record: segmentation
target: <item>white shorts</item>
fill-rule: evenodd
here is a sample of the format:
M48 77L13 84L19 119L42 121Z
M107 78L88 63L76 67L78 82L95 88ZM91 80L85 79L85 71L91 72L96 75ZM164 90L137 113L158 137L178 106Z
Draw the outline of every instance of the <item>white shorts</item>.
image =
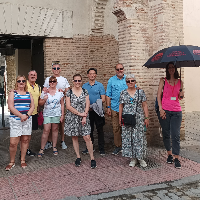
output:
M11 117L9 118L10 128L10 137L18 137L24 135L31 135L32 131L32 116L30 116L26 121L22 122L19 120L17 120Z

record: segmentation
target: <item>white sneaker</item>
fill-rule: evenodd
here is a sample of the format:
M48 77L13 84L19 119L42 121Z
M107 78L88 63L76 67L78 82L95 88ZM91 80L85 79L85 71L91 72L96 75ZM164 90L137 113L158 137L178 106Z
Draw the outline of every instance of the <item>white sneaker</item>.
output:
M60 143L62 144L61 145L62 149L67 149L67 146L64 141Z
M139 159L140 166L143 167L147 167L147 165L145 161L141 159L140 161Z
M130 163L129 164L130 167L135 167L135 166L137 163L137 159L132 159Z
M52 147L52 143L51 142L47 142L44 148L45 149L51 148Z

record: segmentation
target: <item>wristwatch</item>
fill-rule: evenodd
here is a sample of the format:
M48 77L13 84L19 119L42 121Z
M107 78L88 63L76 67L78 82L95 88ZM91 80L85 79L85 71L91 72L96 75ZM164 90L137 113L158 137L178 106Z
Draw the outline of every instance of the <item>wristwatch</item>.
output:
M110 108L110 106L106 106L106 108Z
M182 89L180 89L180 92L182 92Z

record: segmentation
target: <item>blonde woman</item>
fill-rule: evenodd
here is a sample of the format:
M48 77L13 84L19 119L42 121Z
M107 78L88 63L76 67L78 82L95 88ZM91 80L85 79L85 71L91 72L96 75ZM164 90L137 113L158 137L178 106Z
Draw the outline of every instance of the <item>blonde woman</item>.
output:
M41 148L38 154L38 157L42 157L44 153L44 148L49 136L50 130L52 130L53 151L53 155L58 155L57 147L58 129L59 124L63 122L64 118L64 96L63 92L59 92L57 88L56 87L58 82L56 76L51 76L49 79L49 85L48 94L43 91L40 97L39 104L41 106L45 105L44 106L43 114L44 118L44 128L41 140Z
M31 135L32 129L32 118L31 116L34 109L34 102L32 96L28 91L27 93L27 82L25 76L21 75L23 76L18 76L16 80L15 89L11 91L8 97L8 107L10 110L10 120L9 118L10 126L10 144L9 148L10 156L10 163L6 166L5 170L9 171L11 169L15 166L15 157L19 141L21 141L21 167L26 169L27 165L25 159L26 152L28 148L29 144L29 137L27 136Z

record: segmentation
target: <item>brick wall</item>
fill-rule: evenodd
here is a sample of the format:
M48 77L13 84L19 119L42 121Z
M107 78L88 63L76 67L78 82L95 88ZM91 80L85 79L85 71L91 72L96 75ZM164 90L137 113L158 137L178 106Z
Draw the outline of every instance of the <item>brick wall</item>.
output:
M59 60L62 65L62 70L61 75L67 78L71 86L72 83L72 75L79 73L83 76L83 82L88 81L86 71L91 67L97 68L98 73L97 77L97 81L101 82L106 86L109 78L114 75L115 71L114 68L118 61L118 42L114 37L110 35L98 36L86 36L80 35L70 39L57 39L55 38L45 39L44 44L44 66L45 78L52 74L51 63L55 60Z
M148 104L150 121L150 126L147 132L147 137L149 145L157 145L162 144L159 134L159 124L154 105L160 78L165 76L165 70L161 69L148 69L142 66L155 52L166 47L176 45L183 44L183 37L182 0L142 0L138 1L134 0L118 0L115 5L115 9L113 13L117 16L118 22L119 56L119 62L124 64L126 73L134 73L136 76L138 86L144 89L148 100ZM185 112L184 101L182 102L183 116L183 121L181 129L181 137L184 138L184 120ZM182 70L182 80L184 80L184 70Z
M74 74L80 73L83 78L83 83L88 82L87 74L87 70L91 67L95 67L98 72L97 77L97 81L103 83L105 90L109 78L115 74L114 68L118 62L118 41L114 37L110 35L98 36L86 36L80 35L70 39L57 39L55 38L45 39L44 44L44 67L45 77L52 75L51 65L52 61L57 60L61 62L62 66L62 70L61 75L67 78L67 79L72 87L72 78ZM106 119L108 125L106 131L112 131L112 126L110 126L110 118Z

